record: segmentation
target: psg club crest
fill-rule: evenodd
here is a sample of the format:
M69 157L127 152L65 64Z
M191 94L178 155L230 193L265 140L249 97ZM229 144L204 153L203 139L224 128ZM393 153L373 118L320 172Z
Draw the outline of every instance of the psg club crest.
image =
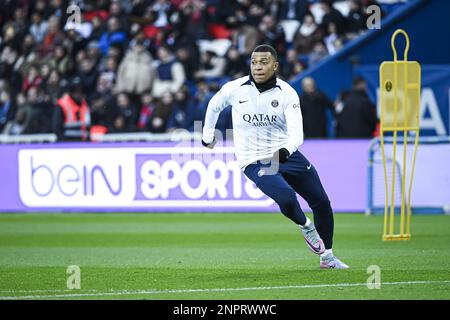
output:
M271 104L273 108L274 106L274 108L278 107L279 103L278 100L272 100Z

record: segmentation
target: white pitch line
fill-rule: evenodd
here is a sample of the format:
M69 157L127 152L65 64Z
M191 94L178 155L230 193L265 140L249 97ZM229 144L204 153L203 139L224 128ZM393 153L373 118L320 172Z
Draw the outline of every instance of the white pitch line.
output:
M348 287L367 286L367 283L341 283L339 284L329 284L307 285L276 286L258 287L227 288L181 289L155 290L135 290L137 291L122 290L107 292L90 293L68 294L44 295L9 296L0 296L0 300L38 299L55 298L65 298L88 297L92 296L96 297L109 296L132 295L144 294L146 295L172 293L187 293L210 292L220 292L243 291L273 290L276 289L294 289L317 288L342 287ZM442 281L416 281L394 282L382 282L380 286L393 285L403 285L426 284L445 284L450 283L450 280L444 280Z
M3 293L37 293L41 292L50 293L69 292L73 292L73 290L69 289L47 289L49 290L43 289L35 289L31 290L0 290L0 294ZM88 292L99 292L99 290L95 289L87 289L85 290L81 290L79 291ZM1 295L0 298L1 300Z

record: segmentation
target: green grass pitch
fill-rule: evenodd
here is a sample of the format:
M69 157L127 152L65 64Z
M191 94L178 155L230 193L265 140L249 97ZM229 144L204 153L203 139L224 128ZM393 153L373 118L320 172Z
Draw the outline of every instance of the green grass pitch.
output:
M350 270L320 270L317 256L308 251L299 231L294 224L280 214L231 213L223 214L172 214L112 214L97 213L93 214L0 214L0 299L295 299L450 299L450 216L412 216L412 240L403 242L381 242L382 217L357 214L335 214L335 254L350 266ZM78 265L81 271L81 289L67 290L68 265ZM370 265L378 265L381 271L381 289L369 289L366 284L369 276L367 269Z

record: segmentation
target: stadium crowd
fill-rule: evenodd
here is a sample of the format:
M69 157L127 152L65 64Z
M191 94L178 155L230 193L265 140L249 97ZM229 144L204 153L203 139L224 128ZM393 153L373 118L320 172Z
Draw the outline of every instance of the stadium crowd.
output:
M290 80L325 57L336 53L346 42L360 34L366 27L366 7L377 2L368 0L349 0L350 10L347 16L333 7L333 1L294 0L84 0L76 1L51 0L1 0L0 17L0 133L12 135L55 132L60 140L89 140L90 133L165 132L178 128L193 130L194 121L203 119L208 101L224 82L248 74L250 54L256 45L264 43L272 45L279 53L280 61L279 77ZM331 110L334 115L348 100L341 96L337 102L331 100L315 88L314 79L306 79L302 84L302 105L320 106L312 110ZM325 113L304 110L305 137L326 137L324 121ZM363 86L356 81L355 87L361 95L351 100L353 104L367 104ZM223 112L217 127L224 129L231 126L230 112ZM281 22L297 22L294 33L289 36ZM312 4L317 4L322 16L320 25L310 9ZM337 126L337 136L345 136L345 125ZM213 50L215 44L224 48L223 53ZM350 117L346 122L352 125L357 117ZM222 46L220 40L226 39L227 46ZM374 130L362 129L370 134Z

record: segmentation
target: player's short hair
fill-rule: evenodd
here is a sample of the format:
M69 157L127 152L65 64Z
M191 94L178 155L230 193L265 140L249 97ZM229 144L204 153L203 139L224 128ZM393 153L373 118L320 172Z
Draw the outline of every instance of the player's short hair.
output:
M271 54L275 61L278 61L277 53L275 49L271 46L266 44L263 44L258 46L252 51L255 52L268 52Z

